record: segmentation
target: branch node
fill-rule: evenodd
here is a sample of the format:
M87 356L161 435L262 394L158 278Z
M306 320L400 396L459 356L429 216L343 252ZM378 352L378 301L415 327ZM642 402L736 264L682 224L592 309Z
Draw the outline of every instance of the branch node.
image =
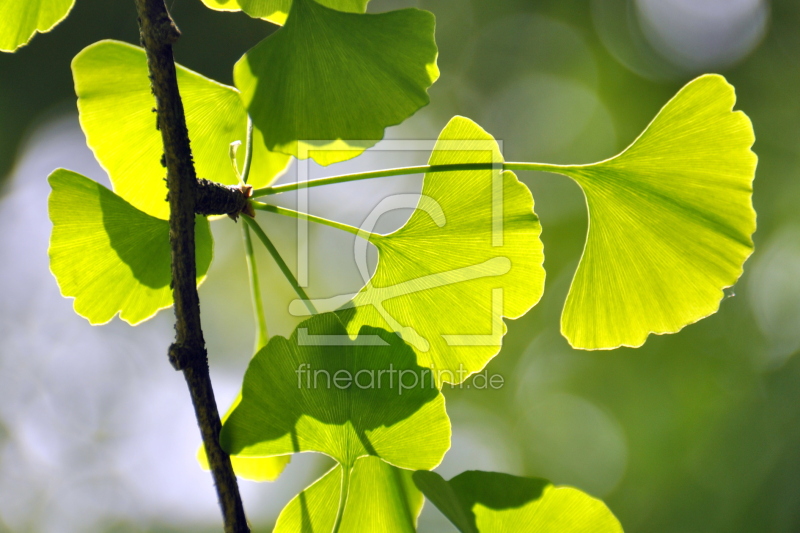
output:
M160 15L155 23L159 42L163 44L174 44L180 38L181 33L177 26L166 11L158 15Z
M206 216L213 215L227 215L234 220L238 219L239 215L243 213L254 216L254 211L249 201L252 193L252 185L227 186L205 179L197 179L195 213Z
M180 371L192 366L199 361L204 361L208 358L205 348L201 347L190 348L178 343L174 343L170 345L168 352L169 360L174 369Z

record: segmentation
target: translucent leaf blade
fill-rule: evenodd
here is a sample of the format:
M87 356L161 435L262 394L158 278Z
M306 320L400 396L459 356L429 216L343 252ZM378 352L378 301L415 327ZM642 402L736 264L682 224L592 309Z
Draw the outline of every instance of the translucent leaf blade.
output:
M750 148L754 140L751 122L741 111L731 112L736 99L733 88L719 75L705 75L687 84L659 113L642 135L621 155L593 165L566 168L563 172L576 180L585 192L590 218L587 242L562 315L562 332L575 348L606 349L622 346L640 346L650 333L672 333L717 311L725 288L735 284L753 247L751 238L756 226L751 196L757 158Z
M622 526L604 503L572 487L554 486L547 480L514 476L495 472L466 471L446 482L438 473L420 471L413 474L413 480L426 497L463 533L509 533L523 531L527 533L622 533Z
M459 383L472 373L479 371L499 352L506 329L503 317L519 318L538 302L544 288L543 250L539 237L541 229L530 192L513 173L490 169L428 173L424 178L421 198L416 210L404 226L392 234L369 238L379 251L379 261L373 276L352 302L353 309L342 311L352 335L366 324L396 331L415 349L420 365L430 367L441 381ZM430 160L431 165L470 163L503 163L497 142L473 121L455 116L442 132Z
M375 457L364 457L356 461L351 476L349 493L339 531L343 533L379 532L386 533L412 533L416 531L416 523L423 504L423 497L411 479L411 472L393 467ZM341 490L342 466L337 466L290 501L278 517L274 533L283 533L313 531L331 531L335 521Z
M373 328L363 327L357 339L351 340L344 327L333 313L315 316L301 323L290 338L274 337L253 358L245 375L241 401L223 426L220 442L229 453L243 457L264 457L310 451L324 453L351 467L358 457L373 455L401 468L429 469L439 464L450 444L450 425L445 410L443 397L429 377L417 366L414 352L392 333ZM351 377L349 382L335 381L337 375ZM404 372L405 386L400 388L400 372Z
M426 90L438 78L437 49L434 39L434 16L430 13L413 8L378 14L351 14L330 9L310 0L295 0L285 26L251 49L235 66L234 79L256 127L263 135L268 149L314 160L325 165L355 157L382 138L386 127L400 123L430 101Z
M109 173L115 192L140 210L158 218L167 219L169 212L166 196L165 169L159 162L163 153L161 134L156 129L155 103L151 91L144 49L116 41L101 41L86 48L75 57L72 64L81 122L88 144L101 164ZM178 65L177 76L184 105L196 172L199 177L230 185L238 183L229 156L230 142L246 140L247 114L236 89L215 82ZM256 137L250 183L255 187L265 186L286 168L290 157L283 154L268 152ZM244 150L238 150L239 168L243 165Z
M135 325L151 317L159 310L172 305L170 244L168 222L143 213L101 185L79 174L60 168L48 177L52 192L49 198L49 212L53 227L49 249L50 267L64 296L75 298L74 311L94 324L106 323L119 313L122 320ZM202 281L211 263L213 246L208 221L202 217L196 217L196 254L198 283Z
M253 18L261 18L282 26L285 23L292 5L292 0L202 0L205 5L211 9L223 11L243 11ZM369 0L319 0L320 4L335 10L356 13L364 13Z
M30 41L37 32L44 33L49 31L67 17L73 6L75 0L4 0L0 5L0 51L11 52Z

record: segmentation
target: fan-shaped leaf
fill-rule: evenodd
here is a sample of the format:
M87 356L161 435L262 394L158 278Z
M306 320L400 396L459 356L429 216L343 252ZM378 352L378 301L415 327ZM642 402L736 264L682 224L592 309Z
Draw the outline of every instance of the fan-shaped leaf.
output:
M287 24L251 49L235 66L234 78L256 127L262 132L267 148L304 158L310 157L324 165L352 158L381 139L385 128L400 123L430 101L426 90L438 77L437 50L434 40L434 16L430 13L415 9L406 9L378 14L353 14L330 9L310 0L294 0Z
M416 531L416 522L423 505L423 497L411 479L411 472L393 467L374 457L363 457L356 461L351 473L347 500L339 530L343 533L379 532L384 533L412 533ZM278 517L274 533L330 532L333 528L341 495L342 466L337 466L291 500Z
M348 321L348 331L353 335L365 324L399 332L417 353L419 364L432 368L440 381L460 383L470 374L481 370L500 349L506 329L503 317L518 318L539 301L544 285L543 257L539 221L533 210L533 200L529 191L513 173L490 169L428 173L424 178L422 193L417 208L404 226L390 235L370 235L370 241L379 249L379 261L374 275L351 303L356 308L341 312ZM474 122L462 117L455 117L442 132L430 159L430 165L473 163L502 163L502 156L494 139Z
M751 197L757 158L750 149L754 140L752 125L744 112L731 112L736 99L733 88L719 75L704 75L689 83L667 104L632 145L616 157L593 165L564 167L563 173L575 179L585 192L590 218L587 242L562 315L562 332L573 346L588 350L642 345L649 333L671 333L717 311L725 288L734 284L742 273L742 265L754 248L751 237L756 227Z
M161 134L156 129L156 117L144 49L116 41L101 41L86 48L75 57L72 64L81 122L88 144L101 164L109 173L115 192L135 207L155 217L168 219L169 209L166 199L165 169L158 163L163 153ZM177 66L177 77L184 105L197 176L226 184L237 184L229 155L229 146L232 141L245 141L247 122L246 112L236 89L215 82L183 67ZM289 159L286 155L268 152L257 135L255 139L250 184L257 187L267 184L285 169ZM242 159L244 150L240 150L238 156Z
M243 11L253 18L262 18L279 25L284 25L292 4L292 0L202 0L205 5L212 9L223 11ZM319 0L320 4L333 9L346 12L363 13L369 0Z
M74 311L94 324L106 323L119 312L120 318L133 325L152 317L157 311L172 305L170 244L168 222L143 213L101 185L79 174L59 168L49 176L52 192L49 199L49 213L53 226L49 252L51 269L64 297L74 297ZM198 283L204 278L212 259L212 239L208 222L204 217L196 217L196 256Z
M569 487L556 487L546 480L520 477L495 472L467 471L447 481L434 472L418 471L413 474L413 480L426 497L463 533L622 533L622 526L604 503L576 489Z
M325 453L350 469L358 457L373 455L402 468L427 469L436 467L449 447L450 427L444 406L444 399L431 380L429 371L417 366L414 352L395 335L375 328L363 327L357 339L352 341L335 314L329 313L313 317L301 323L290 338L274 337L252 359L245 375L241 401L224 424L221 436L221 444L231 454L246 457L263 457L310 451Z
M36 32L44 33L49 31L66 17L72 8L75 0L3 0L0 4L0 51L12 52L29 41Z

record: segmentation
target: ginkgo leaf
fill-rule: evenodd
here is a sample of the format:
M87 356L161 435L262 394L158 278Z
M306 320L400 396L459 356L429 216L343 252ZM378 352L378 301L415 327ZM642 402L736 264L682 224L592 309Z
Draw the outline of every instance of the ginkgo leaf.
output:
M282 26L286 21L290 9L292 5L292 0L200 0L209 8L221 11L243 11L253 18L261 18ZM317 0L322 5L340 11L358 13L364 13L369 0Z
M424 498L411 479L411 471L395 468L374 457L364 457L357 460L350 475L349 489L339 531L353 533L373 532L390 533L415 533L418 516L422 508ZM342 466L338 465L292 499L282 511L277 520L274 533L328 532L333 530L341 495Z
M281 474L291 459L290 455L267 457L242 457L234 455L230 457L235 474L239 477L258 482L275 481ZM197 459L202 469L209 471L210 467L204 445L201 444L197 452ZM222 419L223 424L241 401L241 391L235 399Z
M335 313L315 316L301 323L290 338L274 337L252 359L244 377L242 399L223 426L221 441L223 448L231 454L246 457L263 457L310 451L325 453L349 469L360 456L373 455L401 468L428 469L438 465L450 444L450 428L443 397L431 379L429 370L417 366L414 352L394 334L376 328L364 327L356 340L351 340Z
M29 41L36 32L44 33L49 31L66 17L72 9L75 0L3 0L0 4L0 51L12 52Z
M672 333L717 311L725 288L736 283L753 248L752 235L757 225L752 203L752 185L758 157L750 150L755 138L750 120L742 111L732 112L736 93L720 75L704 75L687 84L667 103L643 133L624 152L609 160L586 166L563 167L563 173L573 178L584 190L589 212L589 227L586 245L566 302L561 324L563 334L575 348L606 349L621 346L641 346L649 333Z
M622 526L604 503L572 487L553 486L548 480L520 477L500 473L479 471L466 471L447 481L434 472L418 471L413 474L413 480L426 497L463 533L622 533Z
M371 234L368 240L378 248L379 260L374 275L348 306L355 308L342 311L350 333L355 334L364 324L385 328L399 333L416 351L420 365L430 367L440 381L459 383L470 374L481 370L500 349L506 329L503 317L516 318L527 312L541 297L545 278L539 220L533 210L533 200L529 191L512 172L488 169L429 173L424 178L421 196L416 209L403 227L387 236ZM473 121L455 116L442 132L430 159L430 165L473 163L502 163L503 159L496 141Z
M172 305L170 244L168 222L151 216L137 209L101 185L79 174L59 168L48 177L52 192L49 198L49 213L53 226L49 248L50 266L64 297L74 297L74 311L94 324L106 323L119 313L122 320L134 325L151 317L159 310ZM213 245L208 221L199 215L196 219L196 259L198 283L202 281L211 263Z
M286 25L252 48L235 66L234 79L255 125L262 133L268 149L293 155L304 159L310 157L324 165L352 158L381 139L385 128L400 123L430 101L426 90L438 78L437 49L434 39L434 18L431 13L415 9L406 9L378 14L353 14L330 9L310 0L294 0Z
M156 117L144 49L116 41L101 41L85 48L73 59L72 66L81 124L87 138L87 143L110 176L115 192L135 207L157 218L167 219L169 212L166 196L165 169L160 163L163 150L161 134L156 129ZM229 154L230 143L238 140L244 142L246 138L247 116L237 90L177 65L178 82L184 106L197 176L230 185L236 184L238 179L233 169ZM250 184L256 187L268 184L287 167L289 157L284 154L268 152L256 131ZM239 166L243 164L244 150L238 150Z

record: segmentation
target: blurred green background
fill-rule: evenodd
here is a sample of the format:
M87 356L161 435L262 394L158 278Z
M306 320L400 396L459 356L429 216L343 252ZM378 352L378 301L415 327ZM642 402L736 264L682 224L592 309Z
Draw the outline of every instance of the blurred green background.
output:
M564 177L525 173L520 178L531 187L544 230L547 282L545 297L528 315L510 324L504 348L487 369L506 378L502 390L445 389L454 428L453 447L439 471L446 477L475 468L542 477L581 488L605 500L628 532L800 532L800 356L800 234L800 0L428 0L412 1L372 0L371 12L414 6L435 12L442 77L430 91L432 104L386 134L391 139L433 139L453 114L471 117L504 143L506 160L580 164L610 157L626 146L684 83L703 72L720 72L737 88L738 104L753 120L759 159L754 198L758 219L756 250L717 314L674 335L651 337L643 348L600 352L572 351L559 333L559 316L586 233L586 211L579 188ZM79 0L67 21L14 54L0 54L0 279L4 295L0 303L0 531L214 531L219 522L210 479L192 461L198 440L183 380L168 367L165 352L171 337L170 311L135 329L117 322L95 329L73 314L47 271L46 175L57 166L69 167L103 181L79 132L69 62L84 47L104 37L138 43L135 8L132 1ZM238 228L227 220L215 223L216 260L201 294L219 403L225 407L235 394L250 353L253 329ZM175 49L178 62L224 83L232 83L232 63L274 28L244 15L212 12L196 0L169 0L168 4L184 36ZM312 227L309 293L321 297L358 289L360 281L352 255L352 236ZM419 176L341 185L311 195L311 212L356 225L387 194L420 190ZM284 503L323 471L327 462L300 456L276 484L243 484L246 506L258 530L268 530ZM286 311L292 292L266 255L260 255L272 334L288 334L297 320ZM311 172L315 176L425 162L425 153L394 153L379 146L358 160ZM291 220L265 218L268 229L295 268L295 226ZM427 504L420 531L452 531ZM382 220L386 231L402 223L403 213Z

